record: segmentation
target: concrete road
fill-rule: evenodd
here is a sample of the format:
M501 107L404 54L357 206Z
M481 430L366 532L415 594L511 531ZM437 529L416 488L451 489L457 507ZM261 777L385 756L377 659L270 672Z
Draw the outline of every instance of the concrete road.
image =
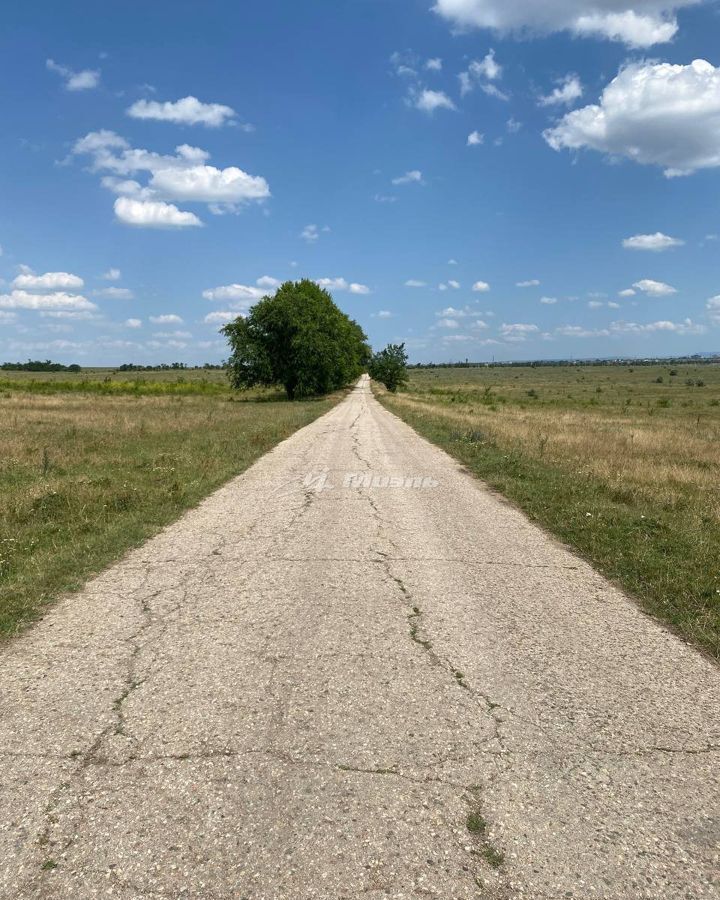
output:
M720 791L720 679L717 667L642 614L632 602L374 401L365 379L342 405L288 440L169 529L96 579L4 650L0 671L0 895L4 898L179 898L277 900L357 898L564 898L626 900L717 898Z

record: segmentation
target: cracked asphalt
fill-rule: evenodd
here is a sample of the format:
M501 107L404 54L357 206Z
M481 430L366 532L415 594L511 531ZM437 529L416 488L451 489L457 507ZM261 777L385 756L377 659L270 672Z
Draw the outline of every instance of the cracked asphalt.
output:
M372 898L647 900L717 898L720 828L720 674L714 664L651 620L613 586L376 403L364 378L341 405L286 441L171 527L95 579L5 649L0 662L0 889L2 898L181 898L269 900Z

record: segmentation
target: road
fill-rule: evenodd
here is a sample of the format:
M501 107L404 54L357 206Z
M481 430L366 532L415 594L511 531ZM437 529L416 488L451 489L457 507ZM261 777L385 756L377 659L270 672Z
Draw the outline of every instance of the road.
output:
M178 898L276 900L359 898L497 898L638 900L717 897L720 794L720 676L716 666L644 615L613 586L376 403L365 378L341 405L282 444L177 522L66 600L4 650L0 664L0 896L4 898Z

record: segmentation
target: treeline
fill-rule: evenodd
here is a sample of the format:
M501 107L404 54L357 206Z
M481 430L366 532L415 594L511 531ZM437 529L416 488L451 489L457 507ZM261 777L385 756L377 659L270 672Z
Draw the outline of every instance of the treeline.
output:
M117 368L117 371L124 372L145 372L162 371L185 370L221 370L226 368L225 364L218 364L204 363L203 365L191 366L185 363L178 362L153 365L144 365L129 363L123 364Z
M72 372L76 373L81 371L81 366L77 364L66 365L48 360L44 361L36 360L29 360L25 363L19 362L8 362L0 364L0 369L8 371L52 372Z
M434 363L421 363L411 364L408 368L421 370L428 369L479 368L537 368L560 367L598 367L635 366L680 365L684 364L701 365L710 365L720 363L720 354L711 356L701 355L674 357L599 359L571 360L556 360L472 362L467 360L460 362Z

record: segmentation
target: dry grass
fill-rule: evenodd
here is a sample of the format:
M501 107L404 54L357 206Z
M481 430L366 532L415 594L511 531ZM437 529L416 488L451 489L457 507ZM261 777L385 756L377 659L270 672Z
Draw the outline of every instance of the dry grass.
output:
M0 509L0 634L10 634L37 616L59 593L79 587L88 576L144 540L232 476L240 472L271 447L330 408L335 399L301 402L252 402L252 398L237 399L228 392L215 396L101 396L81 393L35 394L23 390L0 393L0 492L4 500Z
M534 518L574 546L604 572L622 583L649 610L713 653L720 656L720 367L683 367L679 369L640 367L635 368L427 370L414 372L407 393L381 396L387 406L469 465L479 475L526 509Z

